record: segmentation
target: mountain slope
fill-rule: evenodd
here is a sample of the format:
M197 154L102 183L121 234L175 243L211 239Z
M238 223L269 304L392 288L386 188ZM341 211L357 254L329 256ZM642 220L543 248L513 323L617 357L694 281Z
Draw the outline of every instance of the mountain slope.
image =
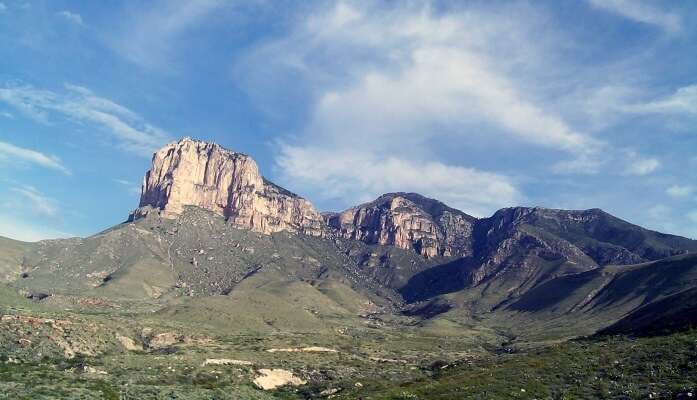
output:
M640 307L610 326L600 331L601 334L628 334L645 336L646 335L657 335L690 329L697 326L697 288L693 287L678 293L670 295Z
M545 326L560 331L573 331L577 334L590 334L621 321L607 332L625 332L649 330L651 324L661 320L665 327L670 325L666 322L674 317L686 319L683 324L676 321L675 327L689 324L690 309L695 305L688 299L697 287L697 255L689 254L637 265L617 266L606 266L586 272L556 278L539 285L503 307L501 312L510 325L527 325L533 329ZM660 331L660 324L655 327Z
M492 217L478 220L474 223L473 238L474 254L470 257L459 258L425 270L411 278L407 284L398 289L408 301L422 301L474 287L481 287L482 304L488 307L496 307L502 303L509 302L549 280L562 276L593 270L601 266L612 264L635 264L679 254L697 252L697 241L647 230L614 217L598 209L580 211L517 207L499 210Z

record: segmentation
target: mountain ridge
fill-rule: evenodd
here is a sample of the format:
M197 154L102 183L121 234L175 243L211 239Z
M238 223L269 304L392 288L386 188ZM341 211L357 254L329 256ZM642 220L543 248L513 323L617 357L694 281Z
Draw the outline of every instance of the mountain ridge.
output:
M352 310L371 309L384 315L402 315L426 321L456 315L460 321L493 312L527 313L524 303L535 312L547 312L540 291L550 285L592 291L604 288L603 274L615 265L636 265L697 252L697 241L648 230L615 217L599 209L566 210L537 207L509 207L478 219L439 201L411 192L386 193L374 200L337 212L319 214L310 202L262 177L252 157L225 149L218 145L185 138L155 153L151 169L145 174L141 202L126 222L89 237L26 243L0 241L0 276L30 298L51 302L72 296L114 296L152 303L152 307L169 307L180 298L204 298L208 296L239 296L239 290L248 290L252 279L287 294L297 289L317 298L330 309ZM615 323L621 315L613 315L606 323Z

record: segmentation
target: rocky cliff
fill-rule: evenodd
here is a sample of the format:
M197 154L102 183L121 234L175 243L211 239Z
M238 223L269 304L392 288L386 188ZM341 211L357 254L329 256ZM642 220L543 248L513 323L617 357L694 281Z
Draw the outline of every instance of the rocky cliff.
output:
M181 214L186 206L197 206L224 216L235 226L267 234L280 231L298 232L316 236L321 235L323 223L321 216L308 201L264 179L253 159L247 155L230 151L216 144L184 138L178 142L167 145L153 155L151 168L144 177L139 208L131 215L134 220L156 210L162 217L173 217Z
M392 193L383 195L374 201L351 208L339 213L326 214L325 219L330 229L334 230L337 235L344 238L362 241L370 244L391 245L404 249L412 249L425 257L444 256L466 256L472 254L472 230L476 219L460 211L448 207L442 203L414 193Z

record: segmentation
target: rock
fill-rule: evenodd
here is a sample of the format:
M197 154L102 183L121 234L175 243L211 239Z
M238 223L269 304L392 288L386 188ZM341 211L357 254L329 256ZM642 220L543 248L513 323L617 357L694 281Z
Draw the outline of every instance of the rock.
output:
M136 219L156 210L162 217L171 218L181 214L186 206L197 206L224 216L235 226L267 234L282 231L297 232L318 236L323 233L323 221L321 216L308 201L268 181L260 174L256 162L247 155L230 151L216 144L184 138L178 142L167 145L153 155L151 168L144 177L139 208L132 214L131 219Z
M335 349L323 347L315 346L310 346L312 347L308 347L302 348L303 353L304 352L325 352L335 353L339 352Z
M174 332L166 332L155 334L153 332L150 328L144 328L142 331L141 336L148 347L152 349L160 349L164 348L169 347L175 344L182 343L185 339L183 335L178 334Z
M330 396L337 393L342 389L338 388L329 388L324 390L319 393L320 396Z
M380 358L378 357L369 357L370 360L375 361L381 363L390 363L403 364L407 364L408 362L407 360L399 359Z
M215 365L252 365L253 363L249 361L244 360L226 359L206 359L202 364L202 366Z
M97 368L85 365L85 366L82 367L82 371L83 373L99 375L105 375L109 374L105 371L98 369Z
M143 349L142 345L139 344L132 339L128 337L116 334L116 338L126 350L131 351L142 351Z
M256 386L264 390L272 390L287 385L297 386L306 384L307 382L296 376L291 372L283 369L259 369L257 377L252 381Z
M272 353L279 352L320 352L337 353L338 351L334 349L324 347L312 346L311 347L297 348L273 348L265 351Z
M383 195L374 201L351 208L339 213L330 213L323 215L330 228L336 230L338 236L348 239L359 240L369 244L392 245L404 249L412 249L425 257L444 256L466 256L472 254L472 231L476 219L458 210L453 209L438 201L413 193L393 193Z

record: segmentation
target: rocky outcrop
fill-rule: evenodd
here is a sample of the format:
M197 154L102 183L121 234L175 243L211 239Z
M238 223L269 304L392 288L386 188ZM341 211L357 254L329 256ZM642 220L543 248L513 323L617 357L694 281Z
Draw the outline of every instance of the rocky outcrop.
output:
M442 203L414 193L392 193L384 195L372 202L348 209L340 213L326 214L325 219L329 227L335 231L338 236L371 244L392 245L404 249L412 249L425 257L444 256L466 256L472 254L472 230L476 219L460 211L448 207Z
M322 217L308 201L278 186L263 178L255 161L247 155L230 151L216 144L184 138L178 142L167 145L154 154L151 168L144 177L139 208L132 215L132 219L137 219L155 210L163 217L170 218L180 215L186 206L197 206L225 216L235 226L267 234L281 231L298 232L316 236L322 234Z

